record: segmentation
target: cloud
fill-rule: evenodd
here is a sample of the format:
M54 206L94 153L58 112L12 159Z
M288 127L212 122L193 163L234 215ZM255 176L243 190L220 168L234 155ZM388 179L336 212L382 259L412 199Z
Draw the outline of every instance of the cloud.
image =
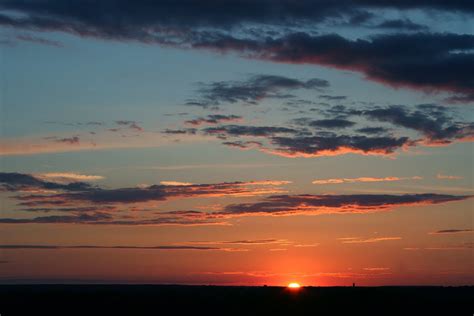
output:
M77 136L72 136L74 137L70 137L64 138L54 139L55 142L61 143L65 143L73 145L81 143L80 142L80 138Z
M390 268L384 267L366 267L368 268L363 268L363 270L368 271L386 271L390 270Z
M446 108L440 106L428 104L418 105L414 111L402 106L397 106L393 105L386 108L378 108L365 111L363 115L371 119L390 123L394 125L414 130L419 132L427 138L422 141L428 144L444 144L449 143L455 140L468 140L474 138L474 123L457 122L447 115Z
M240 148L238 149L246 150L254 148L263 148L263 143L256 141L228 141L221 144L231 147Z
M370 182L389 182L407 180L419 180L423 178L416 176L412 177L381 177L383 178L377 177L370 177L348 178L337 178L325 179L315 180L311 183L316 184L338 184L347 183Z
M238 248L222 248L218 247L196 246L181 246L173 245L151 246L111 246L89 245L68 246L62 245L43 245L21 244L11 244L9 245L0 245L0 249L7 250L52 250L75 249L109 249L132 250L181 250L204 251L230 251L241 250Z
M228 35L217 35L211 38L199 38L191 45L196 48L238 52L248 58L260 59L283 63L306 64L314 64L363 73L367 79L394 87L402 87L432 92L449 92L460 97L461 101L474 93L471 75L472 69L465 66L473 64L474 56L470 51L474 48L474 35L463 35L443 33L384 34L365 39L350 40L335 34L313 35L303 32L298 32L275 38L267 38L263 40L247 38L243 39ZM419 48L417 43L424 43L423 48Z
M345 119L339 118L335 118L319 120L313 120L309 118L301 118L293 120L296 124L301 124L319 129L321 128L330 129L339 129L351 127L357 124L355 123Z
M401 240L403 238L401 237L376 237L368 238L352 237L349 237L345 238L340 238L341 242L346 244L350 244L369 243L375 243L387 241Z
M136 213L140 210L127 209L137 215L132 216L122 215L117 209L87 210L84 214L79 210L67 210L73 214L63 215L42 216L31 218L0 218L0 223L7 224L62 224L119 225L133 226L142 225L185 225L189 226L200 225L229 225L229 220L237 217L248 216L281 215L306 215L366 213L388 211L396 207L409 206L418 206L438 204L468 199L471 196L461 196L430 194L380 195L306 195L276 195L267 197L260 201L250 203L230 204L217 211L209 212L190 210L180 211L154 212ZM125 200L114 199L116 208L122 207L122 212L128 210L123 208L131 201L128 196ZM239 240L233 242L252 243L252 241ZM94 206L98 203L94 200L89 200ZM45 204L51 204L51 198ZM69 199L69 203L78 201ZM253 194L257 195L254 191L249 189ZM51 211L55 210L52 204ZM83 201L79 201L81 206Z
M295 244L294 247L301 248L316 247L317 247L321 244L317 243L314 243L310 244Z
M274 0L270 2L263 0L242 1L232 0L217 6L213 0L191 1L182 0L170 1L118 1L105 0L102 5L91 12L90 8L91 4L85 4L79 0L70 1L66 7L61 0L40 1L19 1L7 0L2 2L0 8L20 12L18 16L3 16L2 24L20 28L34 28L42 30L60 31L72 33L83 36L92 36L108 39L142 41L148 42L159 37L159 31L167 32L173 29L177 32L187 29L199 27L214 28L224 30L244 24L253 23L279 26L296 24L304 22L320 22L330 19L350 18L355 19L368 14L365 10L382 9L411 10L409 9L429 9L468 14L474 12L474 7L470 1L424 0L420 1L398 0L383 1L373 0L356 1L352 0L333 1L315 0L292 1L282 0Z
M58 47L63 47L63 44L60 42L43 38L26 34L20 34L15 37L16 39L21 41L34 43L49 46Z
M353 153L367 155L389 155L401 148L407 147L412 145L412 141L407 137L400 137L398 138L385 136L375 137L342 135L338 136L329 134L329 135L318 136L272 137L272 143L278 147L268 152L278 155L288 157L313 157L339 155Z
M55 190L74 191L78 191L91 190L92 188L88 183L82 182L75 182L64 184L50 181L46 181L40 177L33 176L33 175L17 173L12 173L0 172L0 191L21 191L44 190Z
M203 132L208 135L217 135L224 139L228 136L236 137L237 136L247 136L260 137L269 136L277 134L294 134L299 132L294 129L286 127L264 126L255 126L233 125L224 125L217 127L211 127L203 129Z
M193 128L187 128L183 129L167 129L161 132L161 133L165 134L178 135L182 135L189 134L194 135L197 133L197 129Z
M460 176L449 175L446 175L439 173L438 173L436 177L437 179L448 180L459 180L464 178Z
M385 134L389 131L389 129L382 127L364 127L366 128L361 128L356 130L357 132L370 135Z
M124 133L110 133L106 131L89 133L76 137L80 138L80 142L68 141L55 141L59 139L70 139L70 137L54 136L48 136L42 137L37 135L17 137L6 137L0 138L0 156L45 154L49 153L87 151L93 151L109 149L130 148L152 148L173 144L178 140L183 142L187 142L191 141L196 142L203 141L205 137L199 137L194 135L190 132L174 133L172 139L165 137L158 137L157 132L145 132L135 133L134 137L124 137ZM112 129L118 131L121 129ZM172 134L170 130L169 134Z
M469 196L461 196L430 194L381 195L316 195L305 194L301 195L278 195L267 197L262 201L253 203L229 204L218 214L225 215L270 215L333 214L356 213L366 213L390 210L397 207L406 206L417 206L438 204L456 201L461 201L470 198Z
M0 223L7 224L83 224L92 223L111 220L112 216L110 214L98 212L95 212L91 214L86 213L74 215L61 215L43 216L32 218L0 218Z
M260 137L258 143L248 139L244 141L238 140L226 141L224 145L245 149L255 148L266 153L288 157L314 157L340 155L351 153L366 155L391 155L400 150L405 150L417 146L444 146L456 142L468 142L474 140L474 123L460 121L454 118L455 112L445 107L432 104L420 104L411 109L405 106L393 105L385 107L371 106L364 109L353 109L340 105L320 110L321 114L329 118L315 120L309 117L295 119L291 121L290 127L278 126L263 126L259 127L234 125L219 126L203 129L202 132L207 135L213 135L221 139L226 139L230 137ZM378 121L393 125L393 128L381 127L367 127L356 129L352 132L341 133L337 130L352 128L357 123L340 117L350 117L358 116L370 121ZM402 134L412 130L419 134L418 139L411 136L393 136ZM393 134L388 132L394 130Z
M258 245L279 244L285 244L289 243L289 241L285 239L258 239L252 240L246 239L245 240L241 240L219 241L192 241L184 243L186 244L195 244L199 245L206 244L212 244L212 245L216 244L229 245L227 244L234 245Z
M242 118L241 116L233 115L229 115L211 114L204 118L203 117L185 121L185 125L186 124L197 126L205 124L218 124L226 122L237 122L243 119Z
M290 120L287 126L259 126L230 124L201 128L168 130L163 133L176 134L186 134L190 133L206 137L212 136L225 141L223 145L244 150L255 149L270 154L286 157L311 157L332 156L348 154L373 155L387 156L393 155L398 151L418 146L445 146L455 142L469 142L474 140L474 122L464 122L455 118L457 112L446 107L433 104L420 104L412 107L400 105L381 106L367 105L363 108L358 109L339 105L326 107L318 110L318 114L324 116L324 119L315 119L311 117L303 117ZM364 121L372 122L376 121L392 125L392 127L378 126L369 126L353 129L357 124L368 124ZM347 119L355 116L365 119L361 123ZM419 134L414 136L412 130Z
M426 250L433 251L437 251L466 250L471 250L474 248L474 244L471 242L466 242L464 243L448 245L436 246L422 247L424 248L418 247L409 247L403 249L405 250L413 251Z
M137 187L110 189L98 188L84 190L79 192L71 192L43 195L33 195L17 197L17 199L28 202L37 206L42 205L51 205L57 202L62 205L66 205L77 202L111 204L118 203L122 204L135 203L140 203L154 201L164 201L173 198L202 197L244 196L252 196L276 193L285 191L276 187L276 185L271 183L262 185L262 187L256 188L254 186L259 184L255 182L223 182L225 183L208 184L172 185L168 184L164 185L151 185L147 187Z
M160 181L161 186L162 185L175 186L186 186L193 185L193 183L186 182L172 181Z
M328 100L333 101L337 101L346 100L347 98L347 96L339 96L323 95L319 95L319 98Z
M42 189L64 191L47 194L38 194L20 195L13 198L21 201L20 205L32 207L45 206L60 206L77 205L77 203L110 204L121 204L140 203L154 201L164 201L171 198L202 197L243 196L252 196L287 192L278 187L292 182L284 180L271 180L240 182L228 182L212 184L170 183L140 187L109 189L97 187L92 187L88 184L83 182L74 182L66 184L45 181L28 174L12 173L0 173L0 183L2 190L14 192L19 191L28 191Z
M198 212L190 211L180 211L178 212L171 212L159 214L153 217L147 216L143 216L139 218L120 218L120 216L114 217L111 213L96 212L81 214L65 215L40 216L32 218L0 218L0 224L77 224L100 225L137 226L167 226L171 225L176 226L191 226L214 225L228 225L227 222L219 220L210 216L209 218Z
M129 128L138 132L143 132L144 130L140 125L139 127L138 122L135 121L125 120L119 120L114 122L120 126L125 126Z
M414 31L427 31L428 27L425 25L419 24L405 18L406 19L400 19L386 20L377 25L376 24L376 28L387 29L401 30Z
M445 230L440 230L433 232L429 233L432 234L456 234L473 233L474 231L471 229L447 229Z
M224 103L231 104L240 102L246 104L256 104L263 99L268 98L286 98L293 97L286 92L298 89L320 89L329 87L329 82L321 79L315 78L305 81L281 76L271 75L254 75L244 81L220 81L207 84L201 83L200 87L197 91L199 95L199 100L191 100L191 103L186 104L191 105L205 107L218 106Z
M59 182L61 183L65 182L88 181L94 181L103 180L104 178L103 176L95 175L87 175L69 172L55 172L53 173L43 173L35 174L34 176L40 179L45 180L51 179L55 182Z
M307 123L309 126L317 128L338 129L346 128L354 126L357 123L343 119L324 119L322 120L314 120Z
M66 7L62 0L39 1L19 1L8 0L1 3L0 25L19 29L39 31L66 32L79 36L109 40L138 42L185 48L205 49L222 52L236 52L247 58L253 58L286 63L313 64L359 72L365 75L367 79L398 87L405 87L423 90L451 92L453 96L452 101L463 102L471 101L474 93L471 75L473 61L474 35L464 34L416 32L423 27L406 19L383 22L378 26L411 32L395 34L382 34L363 39L347 39L335 34L313 34L319 23L350 20L354 25L363 23L374 14L384 15L392 10L432 9L439 13L474 14L474 5L469 1L430 0L416 1L401 0L379 1L374 0L312 1L263 0L245 1L232 0L216 7L214 0L194 1L179 0L175 1L103 1L100 7L85 4L79 0L69 1ZM259 94L245 95L229 93L221 99L217 98L217 102L255 101ZM216 103L216 99L211 99L207 102L191 101L193 105L208 106ZM370 10L381 10L384 12L374 12Z

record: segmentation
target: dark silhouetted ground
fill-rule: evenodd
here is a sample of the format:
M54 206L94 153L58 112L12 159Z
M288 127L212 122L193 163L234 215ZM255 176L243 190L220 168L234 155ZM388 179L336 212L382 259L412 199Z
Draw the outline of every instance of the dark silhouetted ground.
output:
M273 315L277 314L298 315L444 315L474 315L474 287L307 287L294 291L279 287L237 287L203 286L147 285L0 285L0 316L19 315L222 315Z

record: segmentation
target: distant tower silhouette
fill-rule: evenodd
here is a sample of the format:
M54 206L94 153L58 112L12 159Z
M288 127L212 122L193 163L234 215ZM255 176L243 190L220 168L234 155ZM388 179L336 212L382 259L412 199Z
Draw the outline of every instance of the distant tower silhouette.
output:
M357 285L354 283L353 282L352 287L355 287Z

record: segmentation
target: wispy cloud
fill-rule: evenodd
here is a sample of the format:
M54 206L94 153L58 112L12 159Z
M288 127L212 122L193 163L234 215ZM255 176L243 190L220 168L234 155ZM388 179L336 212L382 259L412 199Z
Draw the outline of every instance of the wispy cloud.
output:
M437 179L450 180L459 180L464 178L460 176L451 175L447 175L440 173L438 173L436 177Z
M88 175L70 172L51 172L49 173L40 173L34 174L34 176L40 179L53 181L62 183L63 182L89 181L94 181L103 180L105 177L97 175Z
M231 104L239 102L246 104L256 104L260 101L266 98L273 98L284 99L294 97L287 92L299 89L310 89L317 90L329 87L329 82L325 80L317 78L306 80L301 80L282 76L272 75L259 75L250 76L247 80L239 81L225 81L213 82L208 84L200 83L200 87L197 91L199 96L198 100L189 100L186 105L200 106L205 108L218 106L226 103Z
M474 231L473 229L447 229L443 230L440 230L429 233L430 234L435 235L452 234L458 234L473 233Z
M154 185L138 187L107 189L81 182L73 182L66 184L45 181L28 174L10 173L0 173L0 185L3 190L20 193L12 197L24 211L39 212L67 212L67 215L40 216L32 218L1 218L0 223L11 224L34 223L71 223L111 225L228 225L230 219L243 216L343 214L388 211L397 207L431 205L466 200L471 196L461 196L432 194L378 195L374 194L356 195L271 195L286 192L282 187L292 182L284 180L271 180L240 182L227 182L211 184L192 184ZM183 210L152 212L156 207L154 203L179 198L255 197L270 195L259 201L249 203L229 204L213 211ZM27 191L41 189L54 191L52 192L31 193ZM130 216L130 212L138 215Z
M5 245L0 245L0 249L7 250L53 250L76 249L106 249L129 250L170 250L213 251L244 251L247 249L237 248L225 248L219 247L197 246L171 245L149 246L126 246L122 245L118 246L87 245L59 245L17 244L3 244Z
M172 181L160 181L160 184L167 186L189 186L194 184L189 182Z
M371 237L367 238L355 237L346 237L342 238L338 238L342 243L349 244L371 243L375 243L389 241L401 240L403 238L401 237Z
M263 245L282 244L286 244L290 243L288 240L284 239L244 239L240 240L236 240L218 241L192 241L182 243L184 244L192 244L199 245L208 244L215 245L219 244L224 245Z
M238 122L242 120L242 116L232 115L211 114L206 117L202 117L189 120L185 121L185 124L196 126L207 124L211 125L223 123L228 122Z
M370 177L348 178L335 178L315 180L311 183L316 184L338 184L346 183L369 182L389 182L407 180L420 180L423 178L416 176L411 177Z

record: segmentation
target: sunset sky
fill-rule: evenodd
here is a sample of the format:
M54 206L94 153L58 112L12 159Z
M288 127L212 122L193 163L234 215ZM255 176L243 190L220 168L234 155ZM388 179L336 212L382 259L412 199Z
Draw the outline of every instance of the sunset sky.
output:
M165 283L235 285L283 285L294 281L304 285L451 285L474 284L473 180L474 176L474 2L459 0L299 0L134 0L1 0L0 5L0 162L0 283Z

